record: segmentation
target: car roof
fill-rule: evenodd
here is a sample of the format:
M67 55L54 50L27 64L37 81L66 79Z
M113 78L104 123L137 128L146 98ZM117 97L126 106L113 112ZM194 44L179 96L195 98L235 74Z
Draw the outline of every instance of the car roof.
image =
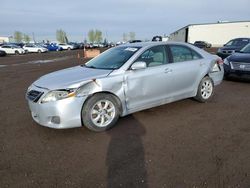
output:
M244 40L245 39L250 40L250 38L246 38L242 37L244 38L235 38L230 40L230 41L235 40Z
M165 45L170 44L179 45L177 44L186 45L190 45L190 44L182 42L171 42L173 41L166 42L158 41L160 42L156 41L158 42L143 42L131 43L127 43L119 45L120 46L135 47L145 47L150 46Z

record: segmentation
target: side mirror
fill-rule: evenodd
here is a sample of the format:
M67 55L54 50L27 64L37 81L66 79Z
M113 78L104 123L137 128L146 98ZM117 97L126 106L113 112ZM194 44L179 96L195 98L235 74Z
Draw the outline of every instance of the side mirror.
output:
M147 66L146 62L140 61L133 63L131 67L132 70L136 70L145 69Z

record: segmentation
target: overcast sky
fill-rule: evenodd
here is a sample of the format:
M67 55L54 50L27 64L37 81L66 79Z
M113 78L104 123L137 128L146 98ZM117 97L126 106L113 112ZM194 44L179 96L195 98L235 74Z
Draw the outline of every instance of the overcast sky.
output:
M250 0L238 0L236 1L228 0L146 0L58 0L1 0L0 5L0 36L9 36L13 35L14 31L20 31L31 36L33 32L36 39L40 40L44 39L55 40L55 34L57 29L63 29L67 34L70 41L83 41L90 29L98 29L102 31L104 36L110 40L117 41L122 40L122 34L127 33L131 31L136 33L136 39L150 39L155 35L169 34L182 27L189 24L200 23L211 23L219 21L241 21L250 20Z

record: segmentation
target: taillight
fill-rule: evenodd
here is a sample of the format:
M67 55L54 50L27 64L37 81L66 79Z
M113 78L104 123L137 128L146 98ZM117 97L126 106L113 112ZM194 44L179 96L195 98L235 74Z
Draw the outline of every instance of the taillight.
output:
M216 62L218 65L222 65L224 63L222 59L220 58L216 60Z
M212 72L216 72L221 71L221 66L219 65L222 65L224 63L222 59L220 58L218 58L215 62L213 67L212 68Z

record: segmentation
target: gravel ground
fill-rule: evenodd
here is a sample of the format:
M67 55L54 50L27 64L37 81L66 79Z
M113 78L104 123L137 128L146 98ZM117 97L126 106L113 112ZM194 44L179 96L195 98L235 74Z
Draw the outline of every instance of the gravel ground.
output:
M184 100L143 111L121 118L113 129L102 133L90 132L86 127L63 130L57 130L41 127L32 120L25 98L25 92L27 88L34 80L43 75L50 72L84 63L81 51L67 51L42 54L31 54L19 56L0 57L0 187L127 187L205 187L217 188L224 187L250 187L250 91L249 82L240 80L226 81L216 88L215 95L209 103L202 104L190 99Z

